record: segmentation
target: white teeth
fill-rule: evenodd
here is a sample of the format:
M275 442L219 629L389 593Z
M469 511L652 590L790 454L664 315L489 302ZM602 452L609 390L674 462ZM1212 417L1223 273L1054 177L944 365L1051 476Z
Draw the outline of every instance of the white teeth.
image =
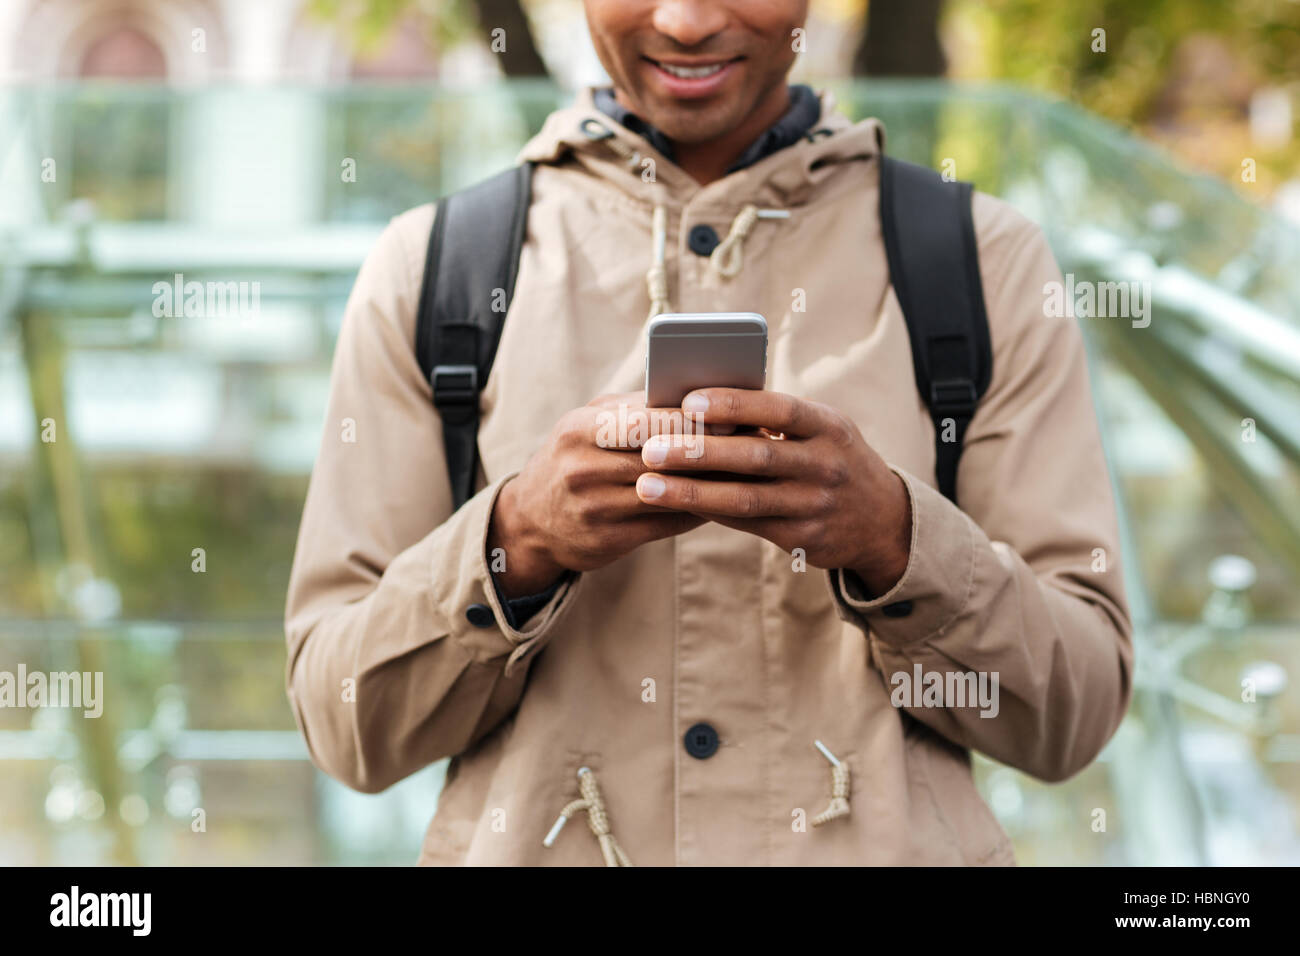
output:
M676 77L686 79L694 79L708 77L721 71L727 64L717 64L699 67L683 67L662 63L657 64L667 72Z

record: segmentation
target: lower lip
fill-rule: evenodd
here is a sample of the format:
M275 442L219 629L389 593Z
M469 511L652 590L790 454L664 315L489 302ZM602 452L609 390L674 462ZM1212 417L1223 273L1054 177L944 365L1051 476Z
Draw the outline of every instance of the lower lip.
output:
M707 97L717 93L739 65L739 61L730 61L716 72L707 76L696 78L684 78L674 75L650 60L646 62L660 82L672 96L681 99L694 99Z

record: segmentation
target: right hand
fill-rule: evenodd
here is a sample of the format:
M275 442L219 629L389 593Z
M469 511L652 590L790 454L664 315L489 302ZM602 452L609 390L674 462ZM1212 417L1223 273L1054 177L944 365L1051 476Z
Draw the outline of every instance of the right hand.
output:
M646 438L664 431L684 434L680 409L646 409L642 392L602 396L562 416L541 448L528 461L520 473L502 487L492 512L488 540L488 554L504 548L506 570L496 578L508 598L540 592L556 581L565 570L584 571L603 567L647 542L680 534L701 525L707 519L643 503L636 493L637 478L646 471L639 451Z

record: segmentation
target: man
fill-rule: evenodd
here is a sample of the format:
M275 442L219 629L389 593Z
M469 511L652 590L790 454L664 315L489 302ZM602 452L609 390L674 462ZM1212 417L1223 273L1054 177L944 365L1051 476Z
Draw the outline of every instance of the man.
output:
M954 504L934 489L934 430L914 384L907 330L890 282L877 211L881 129L873 120L853 125L805 88L786 86L804 0L586 0L589 29L614 86L553 115L521 155L537 165L517 284L481 409L479 493L454 512L438 418L412 344L432 206L396 217L361 270L339 335L325 435L306 504L287 608L289 695L316 764L351 787L374 793L439 758L454 758L419 861L482 864L1012 864L1010 843L972 785L970 747L1048 781L1085 768L1115 730L1129 701L1132 660L1113 505L1091 403L1081 337L1071 320L1043 317L1042 286L1061 277L1040 231L999 201L977 194L973 211L993 352L993 378L966 435ZM710 427L691 450L662 437L614 449L599 439L608 414L636 415L644 379L646 312L757 311L770 323L767 391L701 389L683 403ZM746 219L746 206L789 215ZM559 835L554 823L589 812Z

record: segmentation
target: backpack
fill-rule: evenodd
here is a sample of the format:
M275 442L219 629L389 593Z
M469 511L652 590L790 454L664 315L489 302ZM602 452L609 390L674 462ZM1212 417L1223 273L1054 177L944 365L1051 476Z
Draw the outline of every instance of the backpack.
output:
M956 476L964 435L991 377L992 355L971 211L972 184L946 181L931 169L882 156L879 213L892 285L906 319L917 386L935 425L937 487L955 502ZM480 392L491 370L515 282L531 196L532 163L525 163L440 201L430 238L418 311L415 350L443 424L445 450L455 509L472 497L478 463L477 438Z

